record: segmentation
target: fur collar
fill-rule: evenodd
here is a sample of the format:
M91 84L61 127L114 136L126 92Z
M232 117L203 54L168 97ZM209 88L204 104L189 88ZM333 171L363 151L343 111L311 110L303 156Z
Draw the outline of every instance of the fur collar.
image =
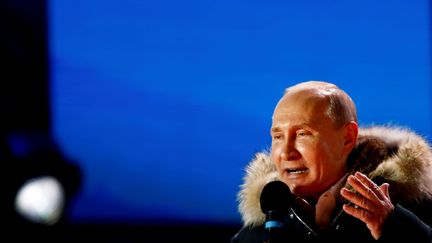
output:
M386 126L374 126L360 129L356 148L353 150L348 159L347 165L350 172L360 171L366 174L371 178L381 177L390 183L391 198L410 202L419 201L425 199L432 199L432 150L426 140L417 134L405 128ZM252 226L261 224L265 221L265 216L261 211L259 199L264 185L271 181L279 179L279 176L273 163L270 158L269 151L264 151L256 154L254 158L248 163L243 183L238 194L239 209L244 225L248 225Z

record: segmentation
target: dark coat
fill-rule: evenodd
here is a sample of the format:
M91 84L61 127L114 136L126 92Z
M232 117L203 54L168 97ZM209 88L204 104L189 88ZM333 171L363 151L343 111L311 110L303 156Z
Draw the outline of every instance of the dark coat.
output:
M386 219L379 242L432 242L431 228L432 220L432 150L428 143L422 137L407 129L385 126L377 126L366 128L360 128L357 144L346 161L349 175L359 170L380 185L384 182L390 183L390 196L395 208L394 212ZM279 176L268 152L264 151L256 154L255 158L247 165L245 178L238 196L240 213L243 221L243 226L237 234L232 237L232 243L263 243L266 232L264 228L265 216L260 207L260 195L263 188L270 181L279 180ZM284 217L284 228L281 233L284 242L375 242L364 222L345 213L342 209L342 202L334 210L330 226L323 230L317 230L313 221L295 205L291 206L288 212ZM349 189L348 184L343 185Z

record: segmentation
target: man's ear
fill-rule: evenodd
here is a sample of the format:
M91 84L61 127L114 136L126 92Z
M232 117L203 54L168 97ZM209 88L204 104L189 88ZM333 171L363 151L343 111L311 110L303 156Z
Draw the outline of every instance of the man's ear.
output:
M344 128L344 152L347 154L351 152L351 151L356 145L358 133L358 125L356 122L352 121L348 123L347 123Z

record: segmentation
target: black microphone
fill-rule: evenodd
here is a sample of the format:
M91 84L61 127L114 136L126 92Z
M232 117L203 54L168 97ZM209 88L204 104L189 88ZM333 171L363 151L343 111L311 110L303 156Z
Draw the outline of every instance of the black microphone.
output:
M265 243L275 243L282 242L284 237L284 223L283 217L287 214L290 207L294 201L294 197L291 193L289 187L284 183L280 181L273 181L266 184L263 189L261 193L260 198L261 209L264 214L266 214L265 229Z

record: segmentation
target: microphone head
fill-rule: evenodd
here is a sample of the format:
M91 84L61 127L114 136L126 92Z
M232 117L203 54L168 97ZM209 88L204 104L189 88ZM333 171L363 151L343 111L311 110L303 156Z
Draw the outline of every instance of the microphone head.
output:
M261 211L266 214L270 211L276 211L282 213L287 213L294 200L294 197L290 191L289 187L281 181L271 181L265 185L261 193L260 197Z

